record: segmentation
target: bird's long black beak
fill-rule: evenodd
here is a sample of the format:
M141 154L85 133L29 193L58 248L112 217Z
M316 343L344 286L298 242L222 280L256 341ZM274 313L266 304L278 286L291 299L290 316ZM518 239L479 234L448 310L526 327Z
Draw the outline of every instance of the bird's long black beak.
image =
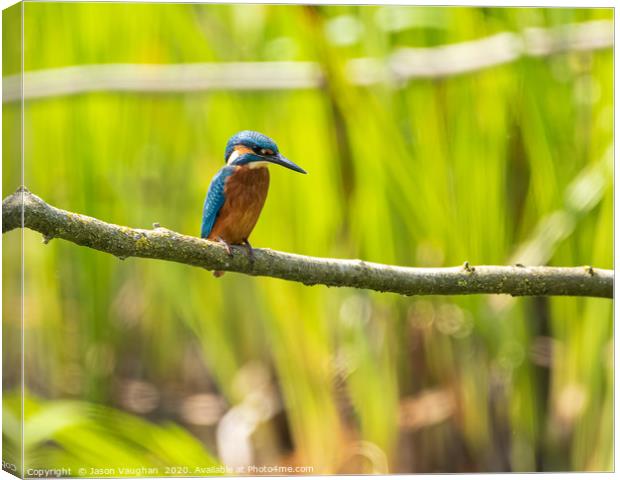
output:
M308 173L306 171L279 153L275 155L262 157L267 161L287 168L300 173L304 174Z

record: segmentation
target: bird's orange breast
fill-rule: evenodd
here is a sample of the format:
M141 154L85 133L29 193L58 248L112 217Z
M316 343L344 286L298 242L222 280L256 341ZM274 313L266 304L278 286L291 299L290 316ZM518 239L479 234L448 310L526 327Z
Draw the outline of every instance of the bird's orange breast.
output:
M267 195L269 184L269 173L267 167L251 168L244 166L239 166L235 171L226 181L224 189L225 201L218 215L208 238L214 240L221 238L230 244L241 244L247 239L255 226L264 204Z

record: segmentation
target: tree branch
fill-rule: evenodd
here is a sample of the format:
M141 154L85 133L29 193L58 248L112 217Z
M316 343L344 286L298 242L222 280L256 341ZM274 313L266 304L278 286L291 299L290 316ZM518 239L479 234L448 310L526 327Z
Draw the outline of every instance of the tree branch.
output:
M349 287L411 295L507 294L515 296L563 295L613 298L613 271L582 267L471 266L466 262L462 267L436 268L414 268L384 265L357 260L345 260L311 257L274 251L269 249L256 249L253 263L241 248L235 248L233 257L229 257L221 245L195 237L185 235L157 226L153 230L135 229L107 223L94 218L55 208L24 188L3 200L3 233L23 226L43 234L45 243L53 238L61 238L77 244L115 255L120 258L137 257L165 260L201 267L210 270L232 271L257 276L267 276L300 282L306 285L320 284L330 286Z
M326 81L318 63L307 61L266 61L262 62L239 62L172 64L104 64L82 65L30 71L4 77L2 102L19 101L22 97L30 99L97 91L146 92L172 93L216 90L235 91L253 91L322 88ZM368 86L390 81L443 78L482 70L517 61L523 57L543 57L567 51L588 52L614 47L614 24L612 20L594 20L548 28L528 28L520 32L501 32L479 39L427 48L400 47L386 58L364 57L351 59L344 65L347 78L353 85Z

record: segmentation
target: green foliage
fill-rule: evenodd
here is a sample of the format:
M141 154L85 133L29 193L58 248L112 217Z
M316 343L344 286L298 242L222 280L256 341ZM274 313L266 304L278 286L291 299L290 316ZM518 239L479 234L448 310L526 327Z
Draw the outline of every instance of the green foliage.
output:
M274 167L267 204L251 239L254 246L320 256L361 258L371 261L420 266L527 262L612 268L613 197L609 150L612 140L613 51L566 53L547 58L530 58L454 78L360 87L347 83L343 62L363 55L386 59L399 46L429 47L533 27L546 27L613 16L610 9L476 9L470 8L74 3L25 3L27 71L90 63L165 63L282 60L318 61L329 75L326 88L317 90L170 94L104 92L28 101L25 116L25 184L51 204L120 224L149 228L153 223L198 236L202 204L211 176L221 167L225 140L239 129L256 129L274 138L284 154L310 172L305 177ZM58 240L44 246L39 235L25 231L25 380L32 397L26 402L27 466L111 466L216 465L201 445L215 452L217 426L194 423L183 407L195 394L221 395L225 410L244 404L257 391L257 371L264 371L282 410L264 419L254 433L255 463L312 465L314 472L612 470L612 304L598 299L519 299L492 297L414 299L345 289L338 290L228 274L217 280L208 272L169 263L133 259L125 261ZM148 408L127 401L129 387L139 380L157 393ZM19 182L18 165L5 163L4 194L12 192ZM4 305L17 305L20 285L4 283ZM19 275L19 264L5 259L6 275ZM17 118L17 105L9 105L4 118ZM149 416L148 422L117 410Z
M65 468L67 473L62 476L147 476L166 473L166 467L186 465L216 470L219 464L204 448L198 440L175 424L167 423L158 425L107 407L71 400L61 400L42 402L27 394L24 399L23 445L26 470L44 470L54 468ZM20 443L19 428L14 428L19 422L19 407L21 395L6 395L3 402L4 442L9 453L18 450Z

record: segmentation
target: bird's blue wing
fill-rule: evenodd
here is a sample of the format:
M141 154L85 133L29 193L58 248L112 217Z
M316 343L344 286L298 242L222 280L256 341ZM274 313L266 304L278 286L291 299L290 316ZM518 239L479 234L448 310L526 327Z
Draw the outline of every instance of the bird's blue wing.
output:
M231 175L234 170L234 167L226 166L221 169L214 177L210 184L204 204L201 229L201 238L207 238L212 229L218 214L225 201L225 194L224 190L226 179Z

